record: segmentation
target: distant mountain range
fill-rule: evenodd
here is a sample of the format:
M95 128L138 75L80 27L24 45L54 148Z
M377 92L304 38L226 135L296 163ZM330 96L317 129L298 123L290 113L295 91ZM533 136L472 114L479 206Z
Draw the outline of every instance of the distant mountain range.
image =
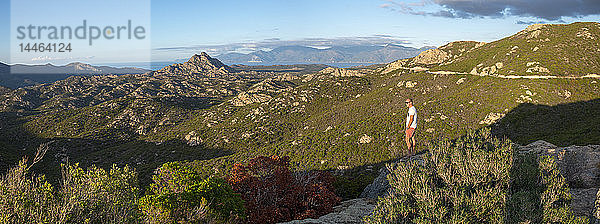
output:
M62 66L58 66L50 64L40 65L25 65L21 64L11 65L7 65L0 62L0 85L6 87L15 88L32 85L52 82L64 79L70 76L77 75L90 75L111 74L115 75L128 74L140 74L148 72L149 70L138 68L128 67L122 68L118 68L106 66L95 66L83 63L75 62Z
M247 54L237 53L229 53L222 55L216 57L226 64L320 64L343 63L388 63L398 59L413 57L424 51L433 47L414 48L391 44L383 46L336 46L325 49L321 49L304 46L282 46L269 51L259 51Z

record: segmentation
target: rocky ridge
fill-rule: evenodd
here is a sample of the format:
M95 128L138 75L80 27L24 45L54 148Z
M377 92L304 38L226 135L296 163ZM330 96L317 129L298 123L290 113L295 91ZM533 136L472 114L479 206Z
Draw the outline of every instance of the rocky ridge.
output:
M334 77L342 77L355 76L359 77L364 76L370 73L369 71L355 69L339 68L329 67L327 68L322 70L318 73L331 75Z
M600 68L598 61L600 57L600 44L597 40L600 36L600 23L592 22L565 24L534 24L511 36L489 43L476 43L472 48L457 54L456 41L438 49L452 55L444 60L431 61L440 63L432 66L433 71L451 71L478 75L517 76L533 76L537 75L567 77L578 77L595 74ZM553 55L551 58L546 55Z
M399 69L408 69L416 71L426 71L436 74L468 74L484 76L495 76L505 78L548 78L567 77L571 78L592 77L597 77L600 69L600 42L596 40L600 37L600 23L592 22L578 22L566 25L560 24L534 24L511 36L489 43L470 41L460 41L452 42L438 48L425 51L413 58L398 60L388 64L381 72L386 73Z
M440 64L448 64L452 63L454 59L458 58L467 53L484 45L484 42L468 41L455 41L434 49L430 49L422 52L414 58L402 59L387 64L381 71L386 74L398 69L407 69L423 71Z
M218 100L227 97L233 96L247 89L247 83L257 82L273 75L272 73L244 72L237 72L206 54L205 53L191 57L189 61L182 64L170 65L158 71L142 74L134 74L117 76L113 75L93 76L89 77L75 76L52 83L17 89L0 95L0 111L17 111L38 110L47 111L59 109L71 109L97 105L107 101L126 98L144 98L148 99L159 98L186 99L214 99Z

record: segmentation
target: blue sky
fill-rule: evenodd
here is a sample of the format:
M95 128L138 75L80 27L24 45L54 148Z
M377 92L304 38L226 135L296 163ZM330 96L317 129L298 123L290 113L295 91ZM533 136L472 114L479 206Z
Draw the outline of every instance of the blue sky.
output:
M293 1L270 0L256 1L196 1L192 0L170 1L151 1L151 33L152 61L171 61L175 59L184 58L200 51L207 51L213 55L230 51L250 51L260 49L264 46L291 43L311 45L311 40L329 40L333 45L341 39L367 40L373 43L393 42L415 47L430 46L439 46L451 41L462 40L491 41L513 34L526 27L529 22L569 23L576 21L600 21L597 0L545 0L557 6L550 8L541 0L522 0L539 4L539 7L523 7L511 5L509 0L405 0L315 0ZM1 19L0 28L0 61L9 61L10 0L0 0ZM57 16L69 20L69 13L56 13ZM460 5L470 1L480 8ZM64 6L64 10L91 10ZM87 63L103 63L91 58ZM579 3L580 6L568 7Z

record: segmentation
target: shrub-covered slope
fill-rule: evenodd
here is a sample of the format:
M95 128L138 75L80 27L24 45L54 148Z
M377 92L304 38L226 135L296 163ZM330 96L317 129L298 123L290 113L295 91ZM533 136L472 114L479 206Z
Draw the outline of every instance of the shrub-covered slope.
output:
M442 136L455 137L464 134L464 130L484 127L505 116L511 118L498 129L520 134L516 137L524 143L538 139L524 137L528 132L513 128L511 124L520 120L512 115L513 109L523 104L556 106L560 104L594 100L600 96L600 87L595 79L560 79L546 80L508 79L463 75L436 75L399 70L385 75L374 73L365 76L336 77L326 74L307 76L295 81L294 86L282 88L273 92L258 90L250 95L265 94L267 100L237 107L227 99L218 104L207 108L186 107L157 98L143 99L118 99L86 107L48 112L20 118L24 131L42 139L58 139L54 146L60 149L53 162L59 162L67 158L87 164L132 163L148 171L141 171L142 176L164 162L178 160L195 160L210 172L223 172L231 163L262 155L290 156L296 168L344 170L357 167L368 171L368 166L384 162L404 154L404 146L402 132L406 109L403 102L408 97L413 98L419 111L418 143L423 143ZM556 128L552 134L561 134L560 138L546 140L560 145L589 143L595 137L580 139L578 129L597 129L599 124L590 114L598 114L597 107L587 107L572 112L570 116L554 121L548 121L535 110L519 112L518 116L539 122L562 122L572 118L581 121L568 128ZM6 131L3 142L16 151L20 145L14 145L22 136L11 137ZM541 134L534 137L553 136Z
M450 71L477 74L496 75L514 75L521 76L534 75L576 77L592 74L598 74L600 70L600 23L592 22L579 22L566 25L549 24L545 25L539 24L532 25L516 34L490 43L464 42L454 42L436 49L441 52L443 60L431 61L430 65L434 71ZM416 60L415 64L418 64L424 60Z

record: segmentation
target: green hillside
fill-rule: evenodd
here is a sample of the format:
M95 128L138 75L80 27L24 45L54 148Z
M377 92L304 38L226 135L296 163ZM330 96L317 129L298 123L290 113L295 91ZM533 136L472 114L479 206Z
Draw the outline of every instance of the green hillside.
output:
M159 98L141 99L119 99L81 108L60 110L21 117L24 135L15 136L3 131L3 145L17 153L27 141L31 151L37 146L30 138L42 142L54 139L53 145L59 149L47 165L63 162L64 158L84 164L97 164L108 168L112 163L131 164L140 170L144 182L154 168L167 161L193 160L206 175L214 173L222 175L232 164L262 155L288 155L297 169L327 169L351 176L362 174L369 175L383 162L405 155L402 130L406 109L403 102L408 97L413 97L419 112L418 150L426 150L425 143L441 137L453 138L464 134L467 129L476 129L493 124L493 114L506 115L507 121L502 120L495 127L499 133L505 133L522 145L541 138L558 145L598 143L600 134L589 130L600 130L600 124L592 114L600 114L599 102L600 86L596 79L554 79L548 80L510 79L465 75L437 75L399 70L385 75L374 73L365 76L334 77L327 74L309 75L293 81L293 87L282 88L279 92L260 91L273 97L268 101L235 107L229 100L207 108L188 107ZM527 128L510 130L522 120L559 125L572 118L579 120L575 126L566 129L560 127L529 132ZM556 121L547 121L537 108L564 108L572 114L568 117L552 117ZM576 111L571 105L578 102L589 102ZM523 105L530 105L528 110L522 111ZM590 133L583 139L581 133Z
M502 39L479 46L471 42L455 42L439 48L449 55L442 63L433 66L432 71L451 71L469 73L505 75L542 75L565 76L582 76L590 74L598 74L600 70L600 24L595 22L579 22L566 25L549 25L535 24L516 34Z

